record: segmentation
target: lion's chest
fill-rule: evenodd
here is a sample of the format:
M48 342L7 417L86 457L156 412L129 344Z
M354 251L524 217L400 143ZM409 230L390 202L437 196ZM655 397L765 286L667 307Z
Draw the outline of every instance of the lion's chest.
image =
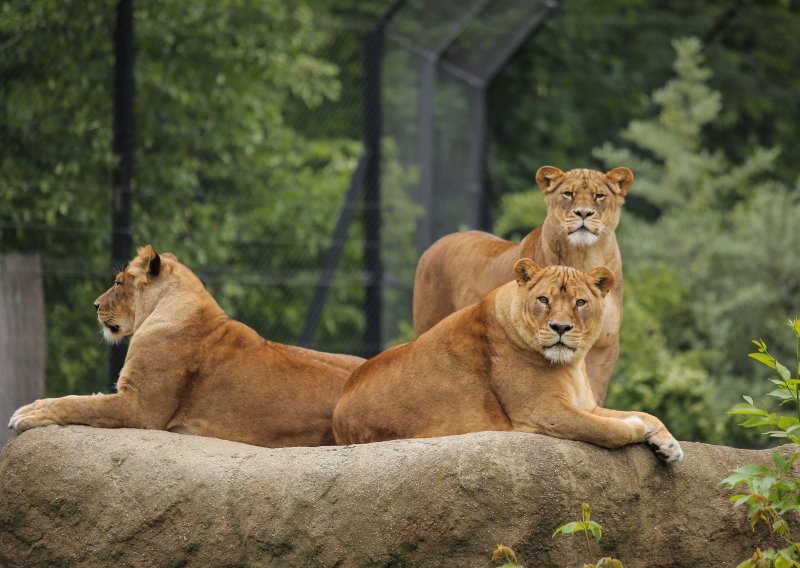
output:
M622 300L621 293L617 293L613 290L606 297L604 306L602 331L597 341L599 343L616 336L619 332L621 321Z
M560 383L562 397L568 405L582 410L589 411L595 407L596 403L590 387L585 361L582 361L578 366L565 373Z

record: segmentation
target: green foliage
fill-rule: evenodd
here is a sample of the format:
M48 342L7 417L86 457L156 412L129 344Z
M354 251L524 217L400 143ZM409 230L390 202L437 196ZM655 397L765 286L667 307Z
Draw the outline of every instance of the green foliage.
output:
M730 405L730 394L749 377L749 368L732 355L761 326L773 334L771 323L797 307L798 297L790 283L800 280L800 267L785 262L786 252L794 248L790 228L800 212L799 194L768 178L779 151L758 149L735 165L722 151L705 148L702 130L719 119L721 96L707 85L711 75L703 60L702 46L696 38L673 41L677 56L673 78L653 93L652 100L658 111L655 118L632 121L622 134L626 147L606 143L594 153L607 165L625 163L637 174L633 192L655 212L655 221L626 215L620 225L619 240L626 268L626 287L636 291L635 299L626 293L626 319L622 329L633 341L623 338L619 385L611 384L610 405L628 406L636 381L637 367L648 360L636 353L643 341L645 350L662 353L653 380L662 385L668 375L684 377L685 392L700 396L698 413L683 412L682 402L662 399L668 408L652 409L650 400L645 399L645 406L668 420L691 421L697 416L699 424L686 424L680 435L712 442L742 443L742 436L729 433L708 419L716 405ZM659 275L661 282L647 282L653 274ZM646 308L644 314L637 314L637 304ZM787 284L776 288L775 281Z
M738 164L760 144L775 144L784 148L772 167L776 179L793 184L800 159L800 146L795 142L799 108L793 103L800 93L792 71L800 62L800 39L790 31L800 26L800 11L790 2L747 2L675 0L664 4L637 0L612 0L600 3L590 0L569 0L548 18L537 33L531 36L489 88L489 109L491 122L490 169L497 204L504 193L526 191L538 166L549 164L566 168L598 166L590 158L591 150L604 140L621 143L619 132L633 119L652 115L654 101L647 95L670 76L674 55L670 47L671 38L688 35L710 39L705 53L714 72L707 82L712 89L725 94L724 106L716 119L699 132L700 146L720 148ZM639 210L636 184L628 208Z
M525 192L507 194L502 197L500 208L501 213L494 225L494 233L505 238L516 240L520 240L534 227L543 223L547 214L547 207L542 193L537 186Z
M606 557L599 559L595 565L592 551L590 533L598 544L602 537L602 526L595 521L591 520L591 512L588 503L581 503L581 520L566 523L558 527L554 532L551 538L555 538L559 534L563 536L572 535L580 532L584 535L588 551L589 564L584 565L584 568L623 568L622 563L618 560Z
M113 2L95 0L88 2L4 2L0 8L0 111L0 139L5 148L0 157L0 251L28 252L48 250L56 259L77 248L88 255L96 254L108 248L96 235L109 233L108 198L98 199L99 195L107 195L114 159L111 151L112 83L108 79L113 59L112 37L113 21Z
M659 212L656 222L626 219L624 229L620 231L620 244L627 267L637 270L644 267L680 266L672 285L692 291L686 298L685 330L677 336L665 330L671 349L703 351L705 371L729 382L748 375L749 369L732 354L768 322L784 318L786 311L796 309L798 298L791 284L800 278L800 267L788 265L783 259L793 246L790 228L800 211L800 195L771 180L768 175L778 154L776 150L756 150L739 164L734 164L720 151L703 148L700 131L719 117L719 94L706 86L709 74L703 63L700 42L690 38L673 42L677 53L674 78L653 94L653 101L661 108L656 119L633 121L621 136L638 150L606 144L595 152L606 164L626 163L637 174L634 191ZM775 287L776 278L788 285ZM742 268L747 266L747 277L743 279Z
M798 456L797 452L788 460L779 453L773 453L774 469L752 464L737 468L732 475L722 481L730 490L738 485L744 485L748 492L733 495L729 498L735 507L747 506L747 516L753 530L760 521L769 528L770 546L761 553L764 560L772 562L766 566L787 567L800 567L800 545L794 541L785 516L792 511L796 515L800 510L800 481L792 474L792 467ZM742 568L758 565L751 559L738 565ZM775 537L780 537L786 546L778 550Z
M151 243L160 251L171 251L198 273L230 316L244 321L272 340L296 343L303 328L311 295L360 153L361 32L318 23L326 14L319 6L269 0L256 4L232 0L204 4L143 0L135 5L135 144L133 192L134 245ZM47 390L52 395L105 390L108 352L100 336L91 303L109 285L110 188L114 159L111 153L114 1L31 2L13 0L0 5L0 139L7 150L0 159L0 251L43 252L48 337ZM316 340L321 349L357 351L363 328L362 228L356 214ZM402 170L389 143L384 149L385 268L390 277L406 282L414 254L413 225L418 212L408 192L414 173ZM410 288L387 291L387 304L399 296L410 304ZM410 319L411 310L395 309L394 320ZM337 103L344 98L354 103L348 108Z
M591 512L588 503L582 503L581 517L580 521L569 522L560 526L556 529L551 537L552 538L560 534L565 535L572 535L578 532L583 532L587 538L587 544L589 532L599 544L602 537L602 526L598 523L591 520ZM591 558L591 548L589 545L589 554Z
M714 418L721 410L715 401L716 391L708 373L701 365L703 353L690 351L680 352L670 348L671 339L669 335L677 336L688 318L684 308L690 290L675 283L676 269L663 265L627 270L625 274L624 322L621 331L621 350L613 380L610 385L607 406L615 408L642 408L660 417L679 439L714 441L723 437L722 425Z
M800 392L798 388L800 381L800 317L788 322L796 337L797 369L794 374L769 353L766 343L761 340L753 341L759 351L748 355L752 358L777 372L779 376L768 379L777 387L766 395L778 399L780 405L793 405L794 415L780 415L775 412L770 412L755 405L752 398L748 396L744 396L745 403L739 403L729 410L728 414L749 416L740 425L747 428L762 427L769 427L776 428L767 432L770 437L787 439L796 444L800 444Z
M800 217L800 192L769 178L779 154L777 149L757 149L735 164L720 150L707 148L703 132L720 120L722 97L708 85L712 76L704 62L702 46L696 38L673 41L676 57L673 78L651 95L654 117L634 120L620 133L625 145L606 143L594 153L608 168L622 164L632 168L637 176L631 195L638 200L637 210L648 212L643 217L625 209L617 232L625 268L625 297L620 354L614 379L609 386L608 407L641 408L660 416L681 439L742 445L757 443L752 435L737 433L713 418L733 402L730 393L739 392L749 379L751 369L734 354L760 329L766 330L766 339L772 341L779 332L775 323L785 317L786 312L800 309L800 294L795 283L800 282L800 266L789 252L796 248L796 232L791 229ZM543 218L544 202L538 189L504 196L495 232L518 238Z
M747 516L754 531L759 522L767 525L769 532L769 547L762 551L759 547L753 557L739 564L739 568L756 568L761 566L781 568L800 567L800 543L795 542L786 519L787 514L800 515L800 479L794 474L793 465L800 455L797 451L788 459L776 451L772 456L774 468L753 464L740 467L731 475L721 482L731 489L743 484L747 491L729 497L734 507L747 506ZM729 410L729 414L748 416L740 425L747 428L773 427L767 433L770 437L787 439L796 444L800 442L800 363L800 317L787 322L795 336L797 368L793 373L770 354L764 341L753 341L758 350L748 356L777 372L779 376L768 379L778 387L766 395L779 401L779 406L792 405L793 415L780 415L755 405L752 397L744 396L745 403L738 404ZM775 538L780 536L785 546L779 549Z

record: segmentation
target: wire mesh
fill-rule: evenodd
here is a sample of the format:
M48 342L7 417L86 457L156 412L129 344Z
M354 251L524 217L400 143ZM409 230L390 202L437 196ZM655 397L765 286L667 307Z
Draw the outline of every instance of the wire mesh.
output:
M334 229L363 148L363 57L370 19L319 18L312 11L279 3L194 6L142 0L135 4L135 71L132 239L136 247L150 242L160 252L170 251L196 272L229 315L244 322L272 341L298 344L325 254L338 237L343 250L312 345L320 350L361 354L364 346L366 274L363 265L365 248L382 244L365 242L361 200L349 230L335 238ZM48 336L47 385L49 395L106 391L108 367L107 348L102 342L92 305L122 266L110 266L112 145L114 3L94 2L89 19L82 2L66 2L53 10L12 1L0 11L0 145L3 149L0 164L0 252L38 252L42 258ZM410 293L408 274L395 274L390 253L384 285L386 298ZM386 204L385 222L402 228L413 206L400 197ZM386 326L384 337L391 341L399 333ZM385 233L396 246L404 240ZM387 170L402 175L397 166Z
M373 280L364 267L364 251L371 247L381 252L381 346L411 338L411 304L414 270L419 253L437 237L462 228L488 227L487 186L514 183L528 189L536 166L564 155L590 155L598 130L618 130L631 118L622 105L584 113L582 123L561 113L560 99L570 98L571 108L595 106L591 90L600 87L618 98L656 86L668 72L669 55L659 54L663 67L628 73L612 57L591 76L579 76L558 58L593 58L592 45L559 46L552 28L545 42L528 41L524 62L538 76L516 84L536 85L536 94L497 91L487 120L486 89L520 44L554 12L555 1L489 0L407 0L388 27L382 60L381 116L365 116L363 79L366 35L393 1L362 3L360 15L351 8L314 11L281 1L190 3L137 0L135 7L134 167L132 193L133 243L173 252L200 276L226 311L271 340L299 344L328 251L337 243L342 248L311 345L325 351L364 354L366 284ZM105 390L109 363L91 305L121 266L111 267L113 92L115 2L66 0L55 5L8 0L0 10L0 252L37 253L41 258L46 304L48 394L55 395ZM669 51L668 43L652 38L712 28L717 11L684 7L686 14L644 21L605 12L568 14L552 23L565 28L604 27L624 51L641 50L642 61L655 50ZM346 206L345 197L364 151L364 122L378 118L382 121L381 157L380 242L367 242L363 199ZM520 129L507 127L519 116L506 100L526 98L549 105L554 113ZM502 171L486 170L486 147L503 148ZM549 134L556 127L570 133L567 150L550 148ZM353 217L345 233L334 232L344 210ZM485 133L486 122L507 126ZM779 97L763 81L756 87ZM495 186L493 198L509 189Z

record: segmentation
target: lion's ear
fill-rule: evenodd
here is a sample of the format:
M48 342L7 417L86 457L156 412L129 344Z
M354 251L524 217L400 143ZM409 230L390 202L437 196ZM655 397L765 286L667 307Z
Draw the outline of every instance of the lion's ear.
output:
M522 286L531 281L536 274L541 270L542 270L540 266L530 259L526 258L522 258L515 263L513 270L514 277L518 284Z
M629 168L623 167L618 167L608 171L605 175L611 183L612 189L619 195L623 197L626 195L632 185L634 178L633 172Z
M136 260L142 271L150 277L154 277L159 275L161 268L161 260L158 254L149 243L147 246L142 247L137 250L137 256Z
M593 269L588 274L588 275L593 285L600 291L602 296L606 296L608 292L612 289L615 283L615 275L612 270L604 266Z
M550 166L541 166L538 170L535 177L538 186L546 193L553 191L557 182L564 176L564 172L556 167Z

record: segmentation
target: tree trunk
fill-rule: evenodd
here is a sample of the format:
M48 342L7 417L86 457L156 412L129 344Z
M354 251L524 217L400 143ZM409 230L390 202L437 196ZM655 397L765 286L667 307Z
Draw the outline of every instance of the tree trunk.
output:
M25 255L11 254L0 258L0 448L4 445L12 433L6 427L12 413L19 407L43 396L44 388L46 341L41 261L38 255Z

